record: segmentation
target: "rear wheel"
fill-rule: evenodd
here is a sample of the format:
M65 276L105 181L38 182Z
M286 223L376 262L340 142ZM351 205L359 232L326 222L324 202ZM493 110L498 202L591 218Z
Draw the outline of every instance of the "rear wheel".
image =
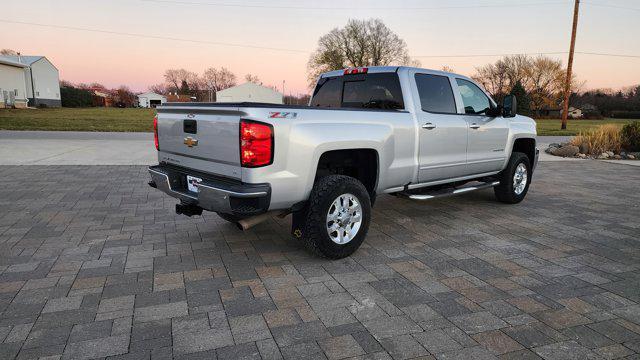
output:
M332 259L338 259L346 257L355 252L365 239L369 226L371 214L371 206L369 194L363 184L353 177L341 175L331 175L319 179L314 186L310 196L306 219L303 226L302 238L308 248L317 254Z
M528 157L523 153L517 152L513 152L506 168L501 172L499 177L500 181L500 185L496 186L494 190L495 195L498 200L505 203L513 204L521 202L527 194L529 186L531 182L531 165Z

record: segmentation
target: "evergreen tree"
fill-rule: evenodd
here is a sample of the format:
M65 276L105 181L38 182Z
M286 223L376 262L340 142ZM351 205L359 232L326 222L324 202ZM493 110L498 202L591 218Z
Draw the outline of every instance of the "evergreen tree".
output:
M190 95L191 93L191 91L188 83L186 80L182 80L181 85L179 91L180 94L186 95Z
M512 88L510 94L515 96L517 100L517 113L521 115L529 116L531 113L531 99L529 95L524 87L520 81L517 81Z

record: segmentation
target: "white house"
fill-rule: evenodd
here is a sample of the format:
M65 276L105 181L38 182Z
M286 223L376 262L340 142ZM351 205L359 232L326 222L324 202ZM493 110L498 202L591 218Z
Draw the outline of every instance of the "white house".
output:
M167 98L164 96L156 93L150 92L146 93L140 94L139 93L138 98L139 107L146 108L154 108L167 102Z
M25 69L29 67L24 64L16 62L0 57L0 108L9 108L13 107L20 108L27 108L27 94L25 78Z
M38 107L42 106L53 107L61 107L61 101L59 79L59 71L45 56L39 56L8 55L0 57L12 61L27 65L24 72L27 89L27 97L29 101L28 105L32 107Z
M271 88L249 82L243 84L225 89L217 92L216 97L216 102L257 102L279 104L283 104L283 96L280 92L276 91Z
M568 113L568 117L575 119L583 117L582 110L578 108L570 107L569 106Z

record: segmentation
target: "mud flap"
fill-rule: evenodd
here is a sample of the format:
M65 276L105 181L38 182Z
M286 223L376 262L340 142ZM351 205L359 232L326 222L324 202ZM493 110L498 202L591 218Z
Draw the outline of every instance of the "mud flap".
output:
M309 207L305 206L299 210L292 213L292 223L291 232L292 236L298 239L302 238L306 220L308 215L308 208Z

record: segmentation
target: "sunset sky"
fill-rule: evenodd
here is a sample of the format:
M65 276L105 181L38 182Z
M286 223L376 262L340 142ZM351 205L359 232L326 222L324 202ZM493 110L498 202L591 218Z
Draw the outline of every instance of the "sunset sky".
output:
M28 55L45 55L59 68L61 79L77 82L99 82L110 87L125 85L137 91L146 90L148 86L161 82L166 68L183 68L200 73L206 68L226 66L241 78L248 73L257 74L265 84L281 86L284 79L286 94L306 92L306 62L319 37L333 28L342 26L351 18L380 18L407 43L410 54L421 61L423 67L440 69L444 64L465 75L471 75L476 67L495 60L499 57L429 57L425 56L560 52L568 51L573 1L561 0L526 0L522 1L490 0L466 0L438 1L429 0L361 1L257 0L249 1L227 0L32 0L28 2L4 1L0 13L0 48L10 48ZM582 52L621 54L640 56L640 0L591 0L582 2L576 50ZM576 54L574 69L580 80L586 81L583 89L602 87L618 88L640 83L640 57L619 57ZM566 62L567 54L552 55ZM95 29L103 32L82 31L77 29Z

